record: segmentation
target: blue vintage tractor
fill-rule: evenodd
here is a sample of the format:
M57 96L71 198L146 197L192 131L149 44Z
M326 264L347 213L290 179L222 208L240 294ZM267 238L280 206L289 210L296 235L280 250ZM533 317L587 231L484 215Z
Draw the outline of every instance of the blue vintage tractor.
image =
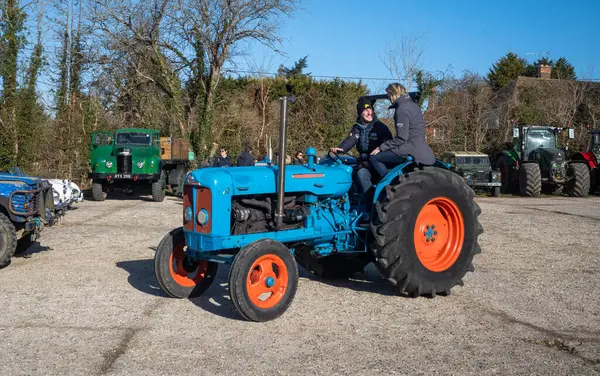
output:
M481 211L474 199L474 193L459 176L449 170L447 165L438 160L433 166L416 165L411 159L391 170L377 185L373 199L367 203L358 191L352 177L357 161L352 156L332 153L317 165L315 148L307 148L308 163L304 165L273 165L246 167L204 168L190 172L186 177L183 202L183 226L170 231L159 244L155 257L155 273L160 286L168 295L178 298L198 297L207 290L215 278L219 264L231 264L229 275L229 289L233 304L243 317L252 321L268 321L280 316L292 302L298 286L298 263L314 273L324 277L347 277L373 261L384 276L401 292L413 297L447 295L455 285L462 285L464 275L473 269L472 258L481 251L477 237L484 231L477 218ZM288 98L284 96L281 101L279 156L286 156L286 114ZM386 96L373 96L373 101Z
M17 173L0 173L0 267L6 266L14 254L25 250L29 247L45 226L52 226L55 222L52 187L50 183L35 177L25 176L17 171Z

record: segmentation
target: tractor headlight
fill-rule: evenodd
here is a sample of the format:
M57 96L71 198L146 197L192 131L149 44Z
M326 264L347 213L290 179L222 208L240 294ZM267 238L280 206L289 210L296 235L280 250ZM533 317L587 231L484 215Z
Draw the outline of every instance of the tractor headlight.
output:
M111 168L113 165L112 161L106 161L106 162L105 164L107 168Z
M500 172L492 172L491 175L492 181L499 181L500 179Z
M185 181L186 184L191 184L195 182L195 180L192 174L190 173L189 172L186 176Z
M144 166L144 161L139 161L141 162L137 162L137 164L136 164L139 170L140 169Z
M192 216L193 214L192 210L189 206L184 209L184 219L187 223L188 222L192 220Z
M209 220L209 215L206 209L202 209L198 212L197 217L197 221L199 225L203 226L207 224Z
M465 180L470 181L471 181L473 177L472 178L472 174L465 174Z

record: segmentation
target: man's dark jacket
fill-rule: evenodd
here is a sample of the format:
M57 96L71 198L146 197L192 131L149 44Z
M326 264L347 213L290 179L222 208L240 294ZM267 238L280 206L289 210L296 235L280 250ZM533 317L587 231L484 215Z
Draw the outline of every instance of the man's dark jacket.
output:
M378 120L376 120L366 125L360 124L359 122L355 123L347 137L340 143L339 148L343 149L347 153L352 147L356 146L357 150L361 155L361 159L366 159L371 152L385 142L392 139L392 135L388 127L383 123ZM364 158L363 155L367 155Z
M238 158L237 162L238 166L253 166L254 164L254 159L251 153L247 151L243 151L238 157Z
M232 166L232 161L230 157L228 156L224 157L226 158L221 157L217 157L214 162L213 166L218 167L227 167Z
M432 150L426 141L424 117L418 105L412 101L409 95L403 95L394 102L390 108L395 108L394 121L396 133L395 137L387 141L380 146L380 151L385 151L390 150L396 154L403 157L410 155L414 158L415 162L427 165L432 165L435 161L435 156Z

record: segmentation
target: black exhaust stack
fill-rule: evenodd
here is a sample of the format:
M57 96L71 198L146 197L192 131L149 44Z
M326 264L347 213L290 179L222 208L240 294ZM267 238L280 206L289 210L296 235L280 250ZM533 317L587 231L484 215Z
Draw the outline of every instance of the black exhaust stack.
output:
M275 225L278 230L283 226L284 211L285 178L286 163L285 165L286 149L286 134L287 112L287 108L288 96L280 98L280 119L279 142L278 172L277 199L277 209L275 215Z

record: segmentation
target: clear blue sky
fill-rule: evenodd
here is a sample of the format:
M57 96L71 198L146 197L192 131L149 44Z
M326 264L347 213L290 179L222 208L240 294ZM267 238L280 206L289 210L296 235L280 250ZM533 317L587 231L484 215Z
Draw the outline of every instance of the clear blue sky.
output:
M597 22L600 15L600 0L561 1L505 0L501 1L475 0L384 1L378 0L303 0L304 9L285 21L280 30L280 35L286 39L282 47L287 57L277 56L267 49L254 44L247 59L260 66L270 61L270 71L275 71L281 62L287 66L308 54L308 71L315 75L373 77L391 77L380 59L390 44L399 43L401 34L422 35L424 54L424 69L430 71L446 71L451 64L453 73L459 75L464 69L485 75L492 63L511 50L532 62L538 57L530 53L549 53L550 58L555 59L564 56L574 65L579 78L600 78L600 27ZM240 61L239 69L244 69L246 62ZM372 88L376 82L368 82Z

